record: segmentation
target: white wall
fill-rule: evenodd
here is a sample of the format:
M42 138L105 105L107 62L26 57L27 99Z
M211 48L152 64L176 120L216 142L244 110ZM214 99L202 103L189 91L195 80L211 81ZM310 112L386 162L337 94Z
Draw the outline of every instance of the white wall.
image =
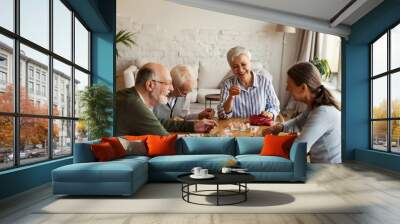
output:
M226 53L232 46L241 45L249 49L253 56L253 60L260 62L273 76L275 89L278 94L279 79L281 70L282 42L284 34L274 32L275 25L273 24L240 17L184 6L178 4L160 0L117 0L117 30L125 29L136 33L137 45L130 49L118 46L120 57L117 61L117 70L119 74L136 59L159 62L171 67L179 63L190 64L197 64L201 61L208 60L215 61L215 66L228 66L226 60ZM285 44L298 41L295 38L286 38Z

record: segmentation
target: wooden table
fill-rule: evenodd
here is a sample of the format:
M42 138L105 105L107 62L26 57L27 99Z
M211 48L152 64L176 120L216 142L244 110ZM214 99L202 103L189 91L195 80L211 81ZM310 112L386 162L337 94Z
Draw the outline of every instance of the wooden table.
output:
M218 124L219 125L215 127L208 133L176 133L180 136L206 136L211 137L230 136L234 137L243 136L262 136L262 130L269 126L250 126L248 119L242 118L230 118L232 119L222 120L216 120ZM246 126L244 130L240 130L240 126L243 124ZM251 127L249 129L248 126L249 126ZM258 130L253 130L256 129Z
M242 118L230 118L232 119L224 120L217 120L218 126L211 130L209 134L211 136L231 136L235 137L240 136L262 136L262 130L269 126L251 126L248 119Z

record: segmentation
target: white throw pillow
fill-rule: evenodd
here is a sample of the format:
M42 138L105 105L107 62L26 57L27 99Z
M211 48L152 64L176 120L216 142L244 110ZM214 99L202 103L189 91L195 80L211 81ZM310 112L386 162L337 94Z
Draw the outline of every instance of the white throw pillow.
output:
M120 137L118 137L119 140L125 150L127 155L136 155L143 156L147 155L147 150L144 142L140 140L128 140L124 138Z

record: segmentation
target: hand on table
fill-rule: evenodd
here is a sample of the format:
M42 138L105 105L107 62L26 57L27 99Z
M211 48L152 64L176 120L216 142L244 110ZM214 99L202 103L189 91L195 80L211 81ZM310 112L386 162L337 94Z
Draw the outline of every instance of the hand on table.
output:
M213 117L214 117L215 113L214 109L210 108L206 108L206 109L199 113L198 117L200 118L198 119L205 119L203 118L210 119Z
M273 119L274 116L271 112L263 111L260 113L260 115L269 119Z
M279 123L279 124L274 125L270 127L265 128L262 132L263 137L264 136L270 134L276 135L283 131L283 125Z
M194 131L197 133L207 133L211 130L216 126L217 126L217 122L215 120L207 119L201 119L203 120L198 120L194 122Z

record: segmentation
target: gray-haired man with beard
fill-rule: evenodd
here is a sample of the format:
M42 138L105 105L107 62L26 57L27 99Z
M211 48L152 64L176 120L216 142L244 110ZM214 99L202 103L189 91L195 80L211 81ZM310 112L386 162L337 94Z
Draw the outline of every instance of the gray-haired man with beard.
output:
M168 100L167 96L173 89L171 76L167 68L163 64L149 63L141 68L138 72L134 87L122 90L117 92L116 101L117 106L116 110L117 116L117 135L144 135L148 134L163 135L170 134L167 132L197 132L202 133L210 131L217 123L213 120L209 120L205 119L197 121L177 121L166 119L160 119L159 121L152 111L154 107L160 104L166 104Z

